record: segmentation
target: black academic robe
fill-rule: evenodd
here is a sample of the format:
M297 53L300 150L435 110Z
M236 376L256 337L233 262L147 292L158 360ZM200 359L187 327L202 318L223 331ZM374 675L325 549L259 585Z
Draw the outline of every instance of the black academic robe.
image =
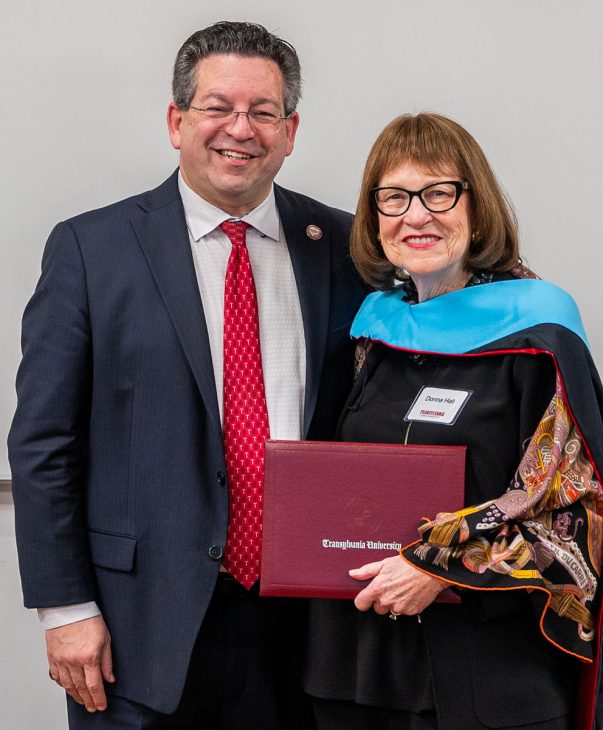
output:
M578 728L592 727L592 707L597 683L601 514L600 474L603 462L602 391L575 307L566 294L544 282L510 281L475 287L431 300L426 308L404 302L403 290L371 295L357 316L352 333L371 342L363 365L340 422L340 439L347 440L468 445L465 511L421 525L422 540L404 551L404 557L421 569L456 584L462 606L433 605L423 612L420 626L414 618L392 622L373 613L359 614L348 602L318 602L314 603L306 688L311 694L415 712L437 708L441 727L518 727L547 722L547 728L564 727L579 706ZM470 394L453 424L404 419L424 386Z

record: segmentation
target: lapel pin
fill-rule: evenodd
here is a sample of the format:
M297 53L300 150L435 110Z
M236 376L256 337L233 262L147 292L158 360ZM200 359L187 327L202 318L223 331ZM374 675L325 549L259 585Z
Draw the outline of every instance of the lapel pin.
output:
M312 224L307 226L306 230L306 234L310 239L315 240L319 240L323 234L321 228L316 225Z

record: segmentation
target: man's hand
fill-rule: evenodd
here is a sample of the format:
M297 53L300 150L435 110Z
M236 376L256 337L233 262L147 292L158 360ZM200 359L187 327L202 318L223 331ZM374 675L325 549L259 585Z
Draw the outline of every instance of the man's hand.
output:
M101 615L45 631L50 675L76 702L84 705L89 712L106 709L107 703L103 680L112 683L116 680L112 671L111 638Z
M357 569L349 571L350 576L358 580L372 579L370 584L363 589L356 597L354 603L359 610L366 611L372 607L377 614L385 614L389 612L393 614L416 615L426 608L448 584L441 580L420 571L400 557L396 556L381 561L367 564Z

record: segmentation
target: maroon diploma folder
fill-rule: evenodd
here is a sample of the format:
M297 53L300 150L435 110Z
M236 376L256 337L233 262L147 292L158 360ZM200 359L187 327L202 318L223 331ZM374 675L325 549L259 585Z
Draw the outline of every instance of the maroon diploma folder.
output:
M266 444L262 559L260 595L338 598L353 598L369 581L357 581L348 576L348 570L398 553L400 549L419 538L417 527L423 517L431 519L439 512L462 509L464 502L465 447L268 440Z

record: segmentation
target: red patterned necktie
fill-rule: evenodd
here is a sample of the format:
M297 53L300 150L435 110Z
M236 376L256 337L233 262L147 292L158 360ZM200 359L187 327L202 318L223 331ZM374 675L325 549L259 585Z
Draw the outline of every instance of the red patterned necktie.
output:
M219 226L231 240L232 248L226 269L224 299L223 386L223 428L225 455L229 489L229 509L228 532L223 565L239 583L249 590L259 577L260 567L264 464L264 440L270 436L261 358L257 297L246 241L247 223L227 221Z

